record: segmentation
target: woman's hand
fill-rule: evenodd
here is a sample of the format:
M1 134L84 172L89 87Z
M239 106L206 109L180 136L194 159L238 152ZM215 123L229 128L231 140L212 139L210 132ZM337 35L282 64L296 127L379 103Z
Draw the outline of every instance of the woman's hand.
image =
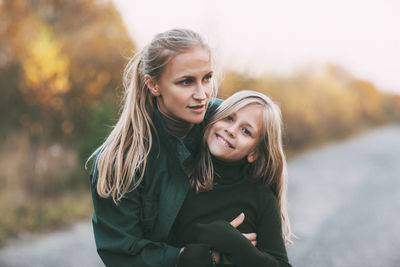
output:
M232 265L232 262L223 254L216 251L212 251L213 255L214 258L217 263L221 262L220 259L220 257L223 257L222 262L225 265Z
M242 224L245 218L245 217L244 213L241 213L240 215L230 222L231 225L235 228L236 228L241 224ZM247 233L249 234L242 233L243 237L244 235L255 247L257 244L257 242L256 237L257 237L256 233Z

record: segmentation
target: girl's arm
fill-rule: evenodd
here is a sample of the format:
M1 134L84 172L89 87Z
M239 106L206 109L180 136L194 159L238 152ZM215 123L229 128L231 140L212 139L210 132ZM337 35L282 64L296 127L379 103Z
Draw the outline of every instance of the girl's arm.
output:
M285 245L282 234L281 214L276 197L269 193L266 198L264 193L262 198L264 199L260 200L265 203L263 210L260 214L259 221L257 227L257 247L260 252L262 252L262 257L266 259L264 260L275 264L265 266L290 266L288 259Z
M217 221L207 224L201 224L197 225L196 230L202 233L202 234L198 236L197 243L209 244L213 248L225 254L233 264L242 267L251 266L255 267L286 266L284 267L291 266L283 255L286 255L286 251L275 251L271 250L265 251L253 246L250 241L243 236L239 231L231 226L228 222L222 221Z
M261 194L260 200L263 205L261 205L259 220L257 227L257 247L254 247L249 240L244 237L241 233L226 221L217 221L207 224L198 224L193 232L200 233L194 237L198 243L208 244L213 248L224 253L230 259L232 263L242 267L251 266L258 267L277 266L284 267L291 266L289 263L282 235L280 213L279 207L276 198L271 194Z

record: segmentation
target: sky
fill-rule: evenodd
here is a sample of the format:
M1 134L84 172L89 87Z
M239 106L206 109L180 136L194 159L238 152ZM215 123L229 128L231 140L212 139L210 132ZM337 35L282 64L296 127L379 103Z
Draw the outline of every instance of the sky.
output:
M152 0L113 0L132 38L140 48L147 44L158 33L176 27L192 29L204 35L216 52L218 61L225 70L231 69L257 75L264 72L281 75L288 75L307 68L323 66L328 63L340 65L358 78L371 81L381 90L400 94L400 0L304 0L300 1L290 0L248 0L244 1L228 0L205 0L201 1L179 0L158 1Z

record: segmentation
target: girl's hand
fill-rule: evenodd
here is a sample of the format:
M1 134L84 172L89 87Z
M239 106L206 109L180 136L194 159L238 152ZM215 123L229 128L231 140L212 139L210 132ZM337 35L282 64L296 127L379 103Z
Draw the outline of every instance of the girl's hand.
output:
M236 228L241 224L242 224L245 218L245 217L244 213L241 213L240 215L230 222L231 225L235 228ZM256 237L257 237L256 233L247 233L249 234L242 233L243 237L244 235L255 247L257 244L257 242Z

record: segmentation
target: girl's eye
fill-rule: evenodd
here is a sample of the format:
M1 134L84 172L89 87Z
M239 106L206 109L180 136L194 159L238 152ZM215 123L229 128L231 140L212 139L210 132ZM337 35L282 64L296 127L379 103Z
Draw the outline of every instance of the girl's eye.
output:
M244 134L249 135L247 136L251 136L251 133L248 129L244 128L242 130Z
M231 121L233 121L233 117L232 116L228 116L227 115L226 120Z

